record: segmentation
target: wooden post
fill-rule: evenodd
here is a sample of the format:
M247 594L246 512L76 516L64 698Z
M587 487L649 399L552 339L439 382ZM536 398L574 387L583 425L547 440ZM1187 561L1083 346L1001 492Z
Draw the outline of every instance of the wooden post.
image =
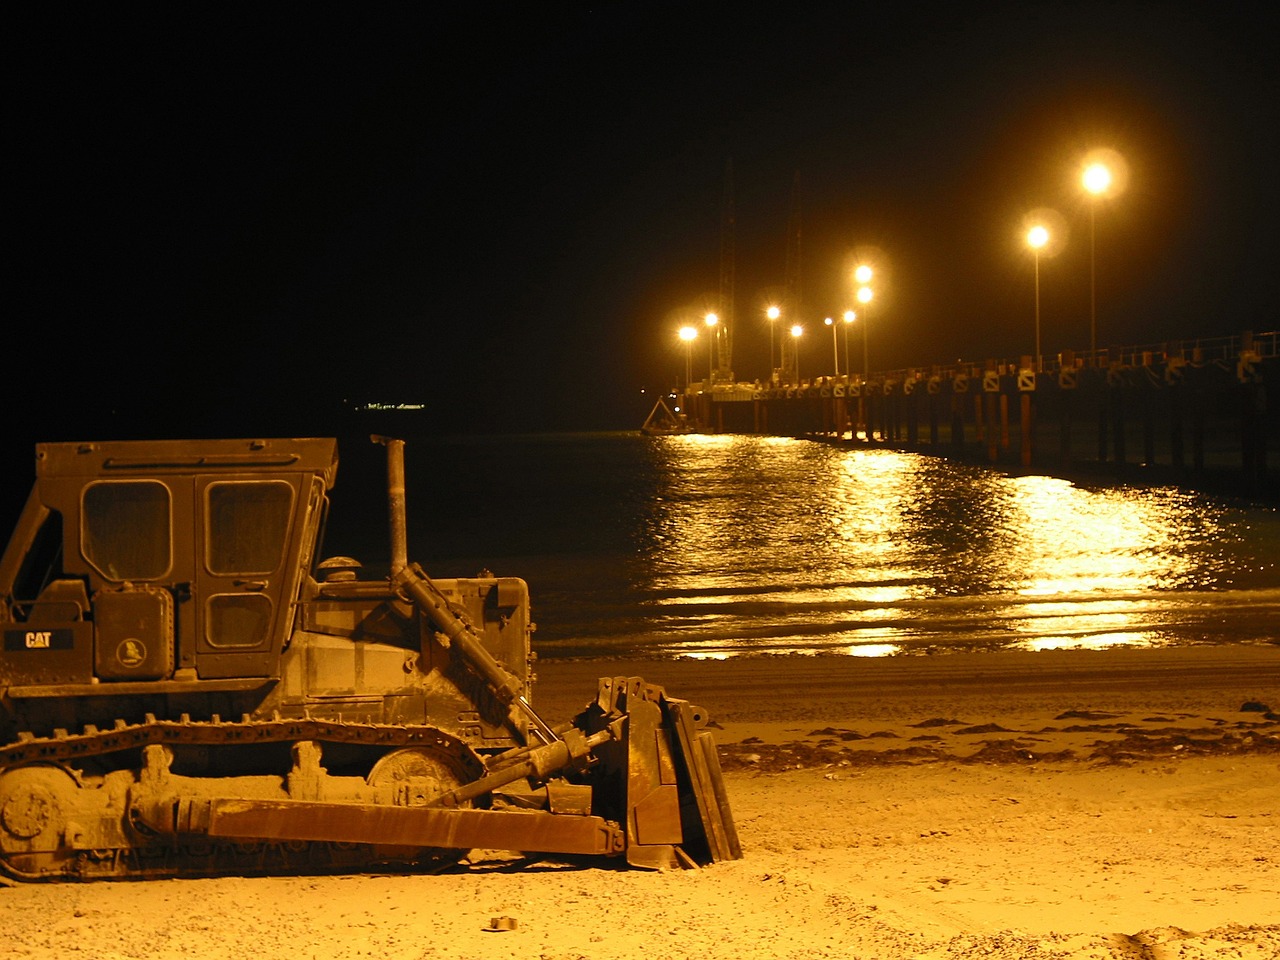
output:
M1170 463L1177 468L1185 467L1182 391L1180 388L1175 387L1169 393L1168 407L1169 411Z
M1060 421L1060 460L1063 466L1068 466L1071 462L1072 409L1075 393L1075 389L1064 389L1059 392L1061 406Z
M1002 392L999 395L1000 439L1000 445L1002 449L1008 450L1010 443L1010 431L1009 412L1008 395Z
M1097 411L1097 457L1100 462L1106 462L1109 454L1108 421L1108 398L1110 387L1104 384L1098 396Z
M1032 464L1033 412L1032 396L1030 391L1023 391L1020 396L1020 425L1021 429L1020 448L1020 461L1023 467L1028 467Z
M1107 392L1111 410L1111 425L1113 445L1113 456L1116 464L1123 465L1126 461L1125 428L1123 394L1124 388L1121 381L1118 377L1114 383L1109 383Z
M1151 465L1156 463L1155 444L1155 389L1148 383L1144 387L1143 406L1143 428L1144 464Z

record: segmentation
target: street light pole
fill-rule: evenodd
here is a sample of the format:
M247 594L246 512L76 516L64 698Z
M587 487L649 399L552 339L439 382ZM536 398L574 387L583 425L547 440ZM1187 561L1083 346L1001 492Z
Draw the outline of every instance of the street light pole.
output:
M870 310L870 303L874 295L871 287L863 286L857 291L857 298L863 306L862 314L864 349L864 370L863 377L864 381L869 379L869 364L868 333Z
M686 352L686 367L685 390L688 391L691 381L691 357L692 343L698 334L696 328L689 326L684 326L679 331L679 338L685 342Z
M794 347L796 384L798 387L800 383L799 360L799 352L798 347L799 339L803 332L803 327L799 324L794 324L791 328L791 334L795 342Z
M873 277L873 271L870 266L863 264L857 267L854 272L854 279L860 286L855 297L863 306L863 312L864 367L863 380L869 379L869 364L868 333L870 309L870 303L874 295L873 291L869 285Z
M833 343L833 354L834 374L837 378L840 372L838 359L838 353L837 330L833 317L825 317L824 324L830 327L832 331Z
M1096 363L1096 341L1097 333L1096 310L1096 210L1098 199L1110 189L1113 178L1110 168L1103 162L1092 162L1085 167L1082 177L1083 187L1091 194L1090 207L1090 348L1091 362Z
M705 323L708 329L709 371L709 375L708 379L709 383L714 383L715 377L716 360L715 355L716 327L719 322L719 318L713 311L705 315Z
M1049 240L1049 231L1042 225L1038 224L1031 227L1027 235L1027 243L1033 250L1035 266L1035 348L1034 369L1039 373L1042 367L1041 358L1039 272L1040 252Z
M773 383L776 369L774 359L774 335L775 321L780 317L781 309L774 304L767 309L766 313L769 323L769 338L770 356L769 379L770 384Z
M849 327L856 319L856 313L851 310L846 310L843 316L844 324L844 335L845 359L846 363L845 368L847 377L851 372L851 368L849 358L849 347L848 343L849 337Z

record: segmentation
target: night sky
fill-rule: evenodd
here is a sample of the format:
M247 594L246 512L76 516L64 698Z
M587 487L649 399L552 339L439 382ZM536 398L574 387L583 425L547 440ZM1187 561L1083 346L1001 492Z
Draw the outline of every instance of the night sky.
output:
M736 217L735 373L742 380L767 376L766 296L784 282L788 215L800 212L803 290L809 327L852 304L848 268L854 249L878 248L885 268L870 332L874 368L1030 353L1033 327L1033 260L1021 240L1022 217L1036 206L1057 208L1071 232L1059 254L1040 263L1044 351L1088 347L1088 208L1076 180L1085 151L1106 145L1129 162L1128 190L1097 208L1099 344L1134 344L1277 329L1277 72L1269 21L1255 4L895 4L667 5L663 4L109 4L56 7L8 26L9 288L3 400L14 462L26 467L32 440L165 435L332 434L343 404L370 401L425 403L421 422L445 430L633 429L685 367L675 328L717 292L728 166ZM830 372L830 338L816 332L802 344L801 374Z

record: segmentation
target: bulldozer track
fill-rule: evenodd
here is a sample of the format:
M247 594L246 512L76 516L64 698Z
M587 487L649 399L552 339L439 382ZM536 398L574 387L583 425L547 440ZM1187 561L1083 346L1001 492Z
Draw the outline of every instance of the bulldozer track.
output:
M16 742L0 747L0 769L32 761L63 762L156 744L233 745L273 743L305 740L378 746L392 748L414 746L468 750L463 742L432 726L376 724L309 718L254 720L245 715L240 721L225 721L216 716L207 721L191 720L185 715L178 720L160 720L149 713L141 724L117 720L109 730L87 725L80 734L57 729L52 737L38 737L21 732Z
M230 841L217 838L139 837L124 845L91 850L54 851L34 859L39 869L24 869L21 856L9 851L0 852L0 876L19 881L62 879L138 879L146 877L199 877L237 873L259 875L364 871L378 869L434 872L452 866L466 851L387 847L343 843L254 840ZM476 762L472 775L482 773L479 760L464 742L432 726L394 725L310 718L221 720L217 715L208 720L162 720L149 713L141 724L118 720L107 730L88 725L80 734L57 729L51 738L20 733L16 742L0 747L0 782L8 772L35 765L60 767L73 782L81 780L73 767L99 756L156 745L247 746L308 741L365 745L392 750L409 747L456 759L460 763Z

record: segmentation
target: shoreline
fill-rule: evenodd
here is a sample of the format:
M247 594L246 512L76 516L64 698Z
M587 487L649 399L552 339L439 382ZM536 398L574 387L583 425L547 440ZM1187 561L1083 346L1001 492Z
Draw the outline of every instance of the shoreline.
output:
M990 710L1008 709L1030 702L1070 709L1078 702L1104 704L1131 696L1139 689L1164 710L1178 705L1218 705L1226 693L1257 687L1256 700L1269 691L1280 702L1280 641L1266 643L1087 650L961 652L872 658L841 655L752 655L722 659L617 657L546 659L535 660L534 706L552 716L570 715L593 697L599 677L638 676L667 689L668 695L697 702L721 723L779 717L832 716L844 718L923 709L981 698Z

